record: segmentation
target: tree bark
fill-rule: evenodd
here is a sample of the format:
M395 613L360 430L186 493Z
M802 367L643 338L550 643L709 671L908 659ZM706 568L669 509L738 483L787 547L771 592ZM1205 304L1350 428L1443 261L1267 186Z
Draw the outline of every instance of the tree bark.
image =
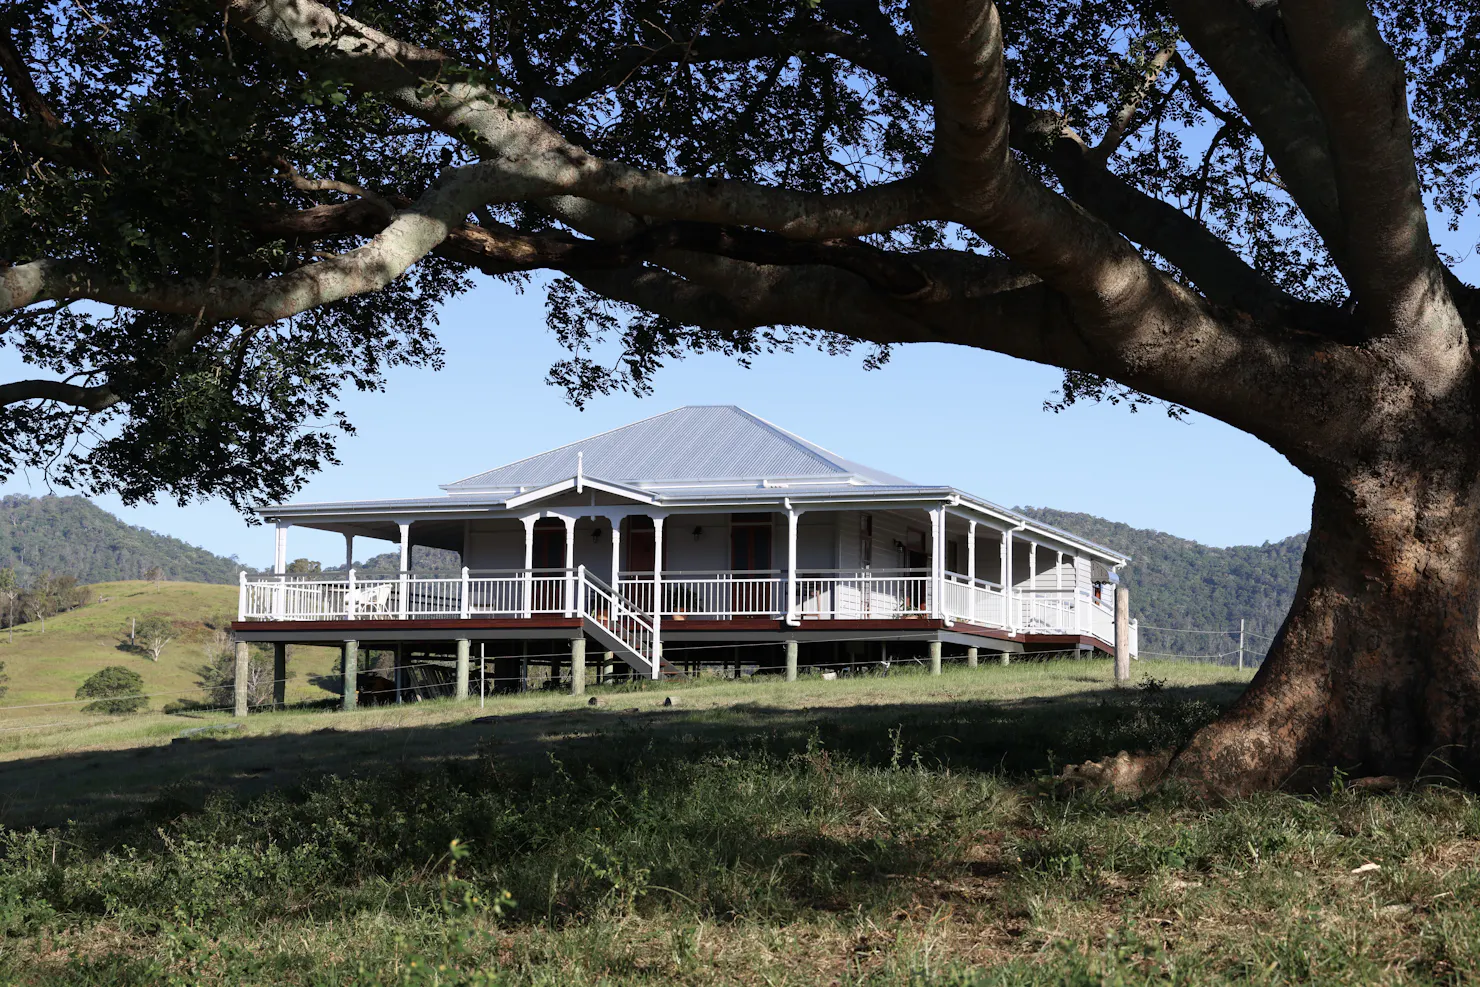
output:
M1274 788L1308 789L1330 783L1334 768L1354 777L1446 775L1470 782L1480 779L1480 487L1474 466L1474 436L1431 435L1426 443L1413 441L1405 463L1317 482L1311 531L1294 604L1266 659L1247 691L1224 716L1201 730L1172 762L1171 773L1225 795Z

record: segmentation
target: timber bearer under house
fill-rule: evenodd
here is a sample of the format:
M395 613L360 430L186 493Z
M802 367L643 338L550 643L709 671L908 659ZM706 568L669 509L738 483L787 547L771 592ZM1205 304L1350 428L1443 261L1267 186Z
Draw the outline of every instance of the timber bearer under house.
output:
M277 533L273 573L241 574L238 622L233 625L242 661L249 641L275 644L280 691L287 644L340 644L344 654L344 703L423 695L429 681L455 695L525 688L532 664L579 695L590 678L661 677L709 668L796 676L798 667L855 667L902 658L926 658L937 672L944 653L974 665L983 649L1006 661L1012 653L1071 650L1116 652L1118 622L1125 651L1136 652L1136 630L1114 585L1128 557L951 487L918 485L840 457L735 406L690 405L444 485L442 496L424 499L282 504L257 509ZM339 532L345 537L345 571L288 574L288 537L292 526ZM357 536L399 544L399 571L356 571L353 560ZM417 573L410 567L414 545L458 552L461 569ZM369 675L361 655L378 651L391 667ZM599 654L588 672L588 645Z

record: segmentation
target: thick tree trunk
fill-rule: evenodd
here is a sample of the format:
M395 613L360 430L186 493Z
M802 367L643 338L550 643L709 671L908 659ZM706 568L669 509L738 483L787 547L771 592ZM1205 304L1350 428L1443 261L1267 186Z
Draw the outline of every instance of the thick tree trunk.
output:
M1171 773L1228 794L1278 787L1308 788L1329 782L1337 767L1351 776L1445 774L1480 779L1480 485L1475 484L1468 441L1447 436L1418 454L1410 447L1403 466L1364 471L1353 479L1317 481L1311 533L1294 604L1264 663L1246 693L1222 718L1200 731L1172 763Z

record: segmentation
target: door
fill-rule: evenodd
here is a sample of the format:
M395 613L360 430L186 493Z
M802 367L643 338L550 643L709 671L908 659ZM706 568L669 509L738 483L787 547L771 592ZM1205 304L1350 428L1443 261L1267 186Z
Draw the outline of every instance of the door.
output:
M631 581L625 586L613 586L630 605L646 613L651 613L653 609L652 586L652 575L655 569L655 527L652 519L645 516L630 516L627 520L627 530L623 540L627 558L624 571Z
M535 571L533 599L533 608L536 612L563 611L566 580L558 577L564 575L566 555L566 530L564 522L557 518L544 518L536 521L533 533L532 551L532 566Z
M737 574L750 572L763 572L772 568L772 552L773 536L772 517L768 514L734 514L731 520L731 548L730 569L737 575L731 593L731 605L734 612L749 614L781 612L785 609L772 591L776 584L775 579L756 577L747 578Z
M927 610L930 561L928 540L926 532L914 529L907 531L905 546L905 566L910 571L905 581L904 603L907 610L914 612Z

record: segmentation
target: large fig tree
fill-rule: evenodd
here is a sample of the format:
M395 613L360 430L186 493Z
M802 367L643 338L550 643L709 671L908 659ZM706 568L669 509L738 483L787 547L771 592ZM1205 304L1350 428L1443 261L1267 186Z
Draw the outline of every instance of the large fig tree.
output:
M1173 769L1225 792L1288 784L1307 768L1413 775L1427 764L1480 775L1480 405L1475 357L1480 304L1433 243L1431 215L1459 228L1476 174L1477 17L1469 5L1335 0L510 0L8 0L0 21L0 340L37 369L36 378L0 384L0 469L43 466L61 482L135 497L223 495L239 503L287 494L332 453L339 387L378 388L387 366L436 362L435 307L479 273L517 282L543 270L551 325L571 350L551 375L578 400L614 388L645 390L659 364L698 349L748 355L805 344L833 350L934 340L987 349L1065 369L1059 404L1108 398L1198 410L1261 438L1316 481L1312 531L1295 606L1248 693L1177 756Z

